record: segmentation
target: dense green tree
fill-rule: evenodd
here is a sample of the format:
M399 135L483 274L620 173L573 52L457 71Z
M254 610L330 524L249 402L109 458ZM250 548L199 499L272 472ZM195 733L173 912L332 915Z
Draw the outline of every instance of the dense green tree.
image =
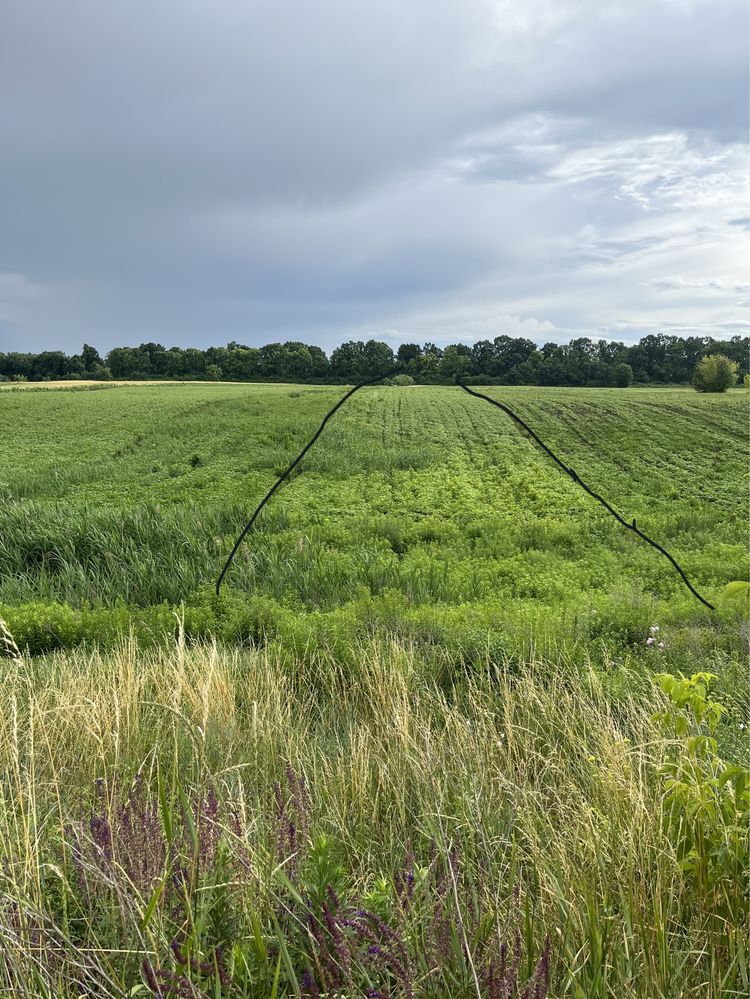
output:
M312 360L309 348L301 342L288 342L283 344L278 359L278 374L282 381L306 381L312 377Z
M364 366L360 376L364 378L374 377L385 372L396 365L395 359L392 348L387 344L371 339L366 342L364 348Z
M735 335L728 341L712 343L711 350L716 350L718 347L722 353L738 364L739 375L741 376L750 371L750 342L748 337L742 337L739 335Z
M630 365L624 362L621 362L614 366L614 372L615 378L614 382L617 387L628 387L632 384L633 378L633 370Z
M24 354L16 352L12 352L5 354L0 354L0 373L13 380L27 379L31 378L35 355L31 354Z
M552 386L565 384L565 353L563 348L552 344L546 344L544 348L545 357L539 369L539 377L541 385ZM554 347L554 350L549 350L550 347Z
M418 344L410 343L399 345L396 355L396 362L404 367L406 373L415 379L419 378L421 362L422 362L422 349Z
M182 374L184 377L201 379L205 376L205 363L204 352L196 348L187 348L184 352L184 368Z
M417 344L409 343L399 345L397 356L398 363L405 365L409 365L417 361L420 357L422 353L422 348Z
M511 368L506 377L507 384L520 385L528 385L535 384L536 380L536 370L533 364L529 361L523 361Z
M595 369L599 356L599 349L590 338L578 338L573 340L567 345L565 369L566 385L584 385L595 379Z
M737 384L739 367L736 362L722 354L711 354L701 359L696 368L693 379L693 385L699 392L714 393L720 393Z
M66 358L66 378L86 378L87 374L82 356L83 355L77 354Z
M158 379L170 378L173 374L172 364L174 355L173 353L161 347L149 353L149 365L152 377Z
M596 343L596 358L601 365L612 366L622 360L625 354L626 349L622 343L611 341L600 340Z
M334 379L342 381L359 381L361 372L364 368L364 343L360 341L348 341L332 351L330 362L330 369Z
M311 345L308 349L310 354L312 367L311 370L312 377L316 379L322 379L326 378L329 372L329 361L324 351L319 346Z
M651 334L642 338L629 354L628 361L634 369L634 375L637 381L670 381L670 366L668 354L671 338L663 334Z
M32 363L30 376L33 380L64 379L70 374L70 359L63 351L45 351L35 356Z
M254 381L259 378L261 369L260 352L257 348L250 348L238 346L230 347L227 351L226 361L223 368L227 377L232 380L241 381Z
M471 373L472 361L472 349L463 344L447 346L439 363L439 374L446 382L452 382Z
M424 345L423 351L417 361L417 380L423 383L430 384L440 382L441 378L439 371L440 362L442 358L443 350L432 343L429 342Z
M83 360L84 370L88 373L92 373L94 370L103 366L103 361L98 351L93 347L86 343L84 343L81 354L82 362Z
M471 374L475 376L482 375L492 375L495 361L495 348L493 342L489 340L479 340L471 348L472 361Z
M374 340L370 340L365 343L361 341L348 341L331 353L330 370L336 380L354 382L376 377L396 365L393 352L389 345Z
M517 338L506 335L502 335L495 338L492 343L492 352L484 372L490 376L504 378L515 366L529 361L539 350L532 341L522 338Z
M271 380L281 380L281 372L283 360L283 345L278 342L274 342L260 347L258 357L260 369L260 373L263 378Z
M667 339L665 365L666 381L689 382L700 358L710 351L710 339L702 337L690 337L683 339L676 337L671 337Z
M224 371L228 363L229 347L217 347L211 346L204 351L205 361L206 365L212 364L216 365Z
M151 376L149 355L143 356L137 349L130 347L118 347L111 350L107 356L107 365L110 369L115 379L130 379L147 378Z

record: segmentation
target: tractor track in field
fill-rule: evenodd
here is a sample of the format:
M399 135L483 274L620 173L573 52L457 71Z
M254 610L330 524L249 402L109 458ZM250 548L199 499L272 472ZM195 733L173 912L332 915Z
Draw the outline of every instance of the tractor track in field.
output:
M667 412L676 416L683 422L688 419L702 430L707 428L716 432L717 435L725 439L730 439L739 443L747 443L747 433L743 434L739 433L733 434L727 426L710 419L706 419L703 413L690 408L682 408L666 404L643 402L642 405L656 412Z

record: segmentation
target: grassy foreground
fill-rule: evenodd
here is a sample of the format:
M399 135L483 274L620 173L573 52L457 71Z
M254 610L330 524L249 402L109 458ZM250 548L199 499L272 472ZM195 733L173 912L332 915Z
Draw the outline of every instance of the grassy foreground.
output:
M3 994L38 996L343 996L709 997L745 995L748 987L747 890L743 871L742 780L712 750L710 694L677 708L641 673L625 674L614 697L605 670L566 666L562 660L454 667L450 686L436 684L433 668L402 642L372 640L358 648L346 668L321 652L302 657L205 645L190 647L180 640L175 647L140 650L132 640L107 653L66 652L5 666L0 681L0 850L0 989ZM667 807L669 782L675 775L687 790L686 806Z

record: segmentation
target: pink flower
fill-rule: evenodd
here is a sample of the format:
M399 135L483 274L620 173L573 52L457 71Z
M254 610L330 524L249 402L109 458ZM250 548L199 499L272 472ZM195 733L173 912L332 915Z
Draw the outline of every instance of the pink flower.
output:
M654 643L654 638L652 637L648 637L646 641L646 645L651 647Z

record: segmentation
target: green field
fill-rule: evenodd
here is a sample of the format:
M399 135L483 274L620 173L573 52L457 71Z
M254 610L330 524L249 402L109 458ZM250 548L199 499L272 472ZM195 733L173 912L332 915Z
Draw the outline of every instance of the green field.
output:
M294 477L267 507L229 574L226 601L212 600L213 583L232 542L261 496L312 432L341 390L282 386L172 386L8 394L2 398L2 511L0 515L0 604L19 641L37 651L103 636L122 626L124 606L155 633L173 618L168 608L184 605L187 635L218 634L235 642L265 636L297 644L343 642L382 630L424 646L446 645L469 656L490 647L500 654L556 646L638 651L653 620L673 627L672 652L737 649L731 634L690 596L667 561L621 528L526 439L502 413L454 388L372 389L361 391L333 421ZM728 580L746 577L747 425L743 393L711 398L680 390L595 391L503 389L503 397L595 488L673 553L713 604Z
M213 585L232 543L257 503L343 393L341 388L282 385L167 384L0 392L0 612L22 653L0 679L1 994L80 995L326 996L711 997L745 995L748 985L745 801L748 624L741 601L722 599L726 583L747 578L748 421L746 392L711 397L680 389L603 390L492 388L613 507L672 552L715 612L697 603L666 560L623 528L544 456L501 412L453 387L365 388L341 411L247 537L218 598ZM715 723L701 684L670 709L655 675L715 673L711 688L724 710Z

